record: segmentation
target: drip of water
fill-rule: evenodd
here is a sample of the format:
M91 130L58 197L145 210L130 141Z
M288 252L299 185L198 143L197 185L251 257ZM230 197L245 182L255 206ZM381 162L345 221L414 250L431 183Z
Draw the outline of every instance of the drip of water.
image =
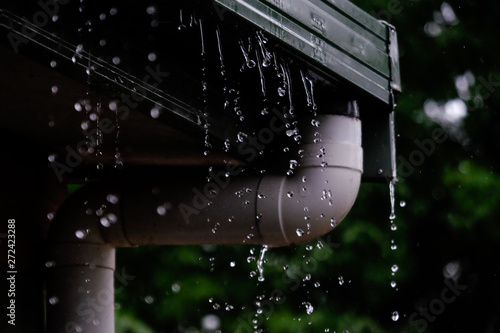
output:
M216 30L217 44L219 53L220 63L220 72L223 79L224 86L223 87L224 102L223 106L225 110L230 104L229 98L228 94L227 79L224 62L224 58L223 56L221 40L220 31L219 27L217 26Z
M206 56L204 40L203 24L201 19L199 19L200 34L201 44L201 51L202 73L202 78L201 82L202 86L203 112L203 118L204 120L203 127L205 131L204 141L204 145L206 149L204 152L205 156L209 154L209 149L212 147L210 141L209 133L209 129L210 125L208 121L208 96L207 89L208 91L208 86L206 78L207 77L206 70Z
M266 42L267 44L267 40L266 38L261 31L257 31L256 35L260 50L261 50L262 56L263 61L262 62L263 67L269 67L271 64L272 54L266 49L265 44Z
M313 110L316 110L317 108L317 106L315 102L314 95L314 85L312 79L311 79L308 77L306 77L306 80L309 82L310 86L311 105L311 106Z
M201 42L201 53L203 57L206 54L205 51L204 37L203 32L202 20L200 18L199 21L200 32Z
M220 30L218 26L216 29L216 34L218 46L219 55L221 64L221 67L224 68L224 63L222 50L220 34Z
M292 115L294 114L294 109L292 99L292 84L289 66L288 67L288 63L285 63L284 74L285 74L286 84L287 88L288 86L289 105L289 114Z
M115 159L115 163L114 168L117 169L121 169L123 166L123 160L121 156L120 147L120 126L118 114L116 111L115 116L115 121L116 125L115 128L116 132L115 137L115 156L114 154Z
M305 75L302 69L301 68L300 72L304 88L306 95L307 106L310 107L314 110L318 109L317 108L314 97L314 84L312 79Z
M263 68L263 64L259 53L256 49L255 51L256 56L257 60L257 63L259 71L260 76L261 88L264 98L265 96L266 98L265 76L264 78Z
M239 40L241 41L238 42L243 55L245 59L245 63L248 68L254 68L256 65L255 61L249 58L249 52L246 51L243 41ZM251 49L251 43L249 46L249 49ZM241 67L244 68L244 67L245 66Z
M187 27L183 24L183 14L182 9L181 7L179 15L180 17L180 23L178 27L178 30L181 30Z
M391 221L395 219L396 218L395 211L395 180L391 180L389 184L390 203L391 207L391 212L389 218Z
M265 279L263 275L263 265L265 253L267 252L268 248L268 246L267 245L263 245L263 246L261 249L259 258L257 261L257 267L259 274L258 281L264 281Z

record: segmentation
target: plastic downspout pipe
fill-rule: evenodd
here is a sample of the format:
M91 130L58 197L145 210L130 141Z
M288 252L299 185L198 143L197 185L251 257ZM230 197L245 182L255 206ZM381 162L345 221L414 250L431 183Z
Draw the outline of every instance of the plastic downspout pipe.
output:
M54 220L49 236L47 296L47 333L57 333L69 331L98 333L114 331L114 316L113 275L115 263L115 248L138 245L223 244L265 244L269 246L283 246L307 242L331 231L346 215L354 203L358 192L362 171L361 123L358 119L340 115L323 115L315 117L321 125L301 131L303 155L292 176L270 175L259 177L222 177L215 175L210 183L205 182L206 175L190 175L184 179L175 174L169 179L153 182L104 183L88 185L73 195L63 204Z

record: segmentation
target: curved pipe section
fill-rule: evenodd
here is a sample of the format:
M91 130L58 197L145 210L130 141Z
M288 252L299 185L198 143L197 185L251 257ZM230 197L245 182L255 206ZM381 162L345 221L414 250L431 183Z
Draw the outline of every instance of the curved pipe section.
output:
M314 118L321 126L302 130L301 162L292 175L270 175L255 177L231 177L232 172L212 174L210 183L206 181L206 175L189 175L186 180L172 174L170 179L154 182L102 183L88 185L70 197L59 210L49 233L49 275L47 283L47 332L63 332L69 330L87 332L114 332L113 305L114 248L139 245L224 244L264 244L270 246L283 246L307 242L329 232L344 218L354 203L358 192L362 171L361 123L358 119L339 115L322 115Z

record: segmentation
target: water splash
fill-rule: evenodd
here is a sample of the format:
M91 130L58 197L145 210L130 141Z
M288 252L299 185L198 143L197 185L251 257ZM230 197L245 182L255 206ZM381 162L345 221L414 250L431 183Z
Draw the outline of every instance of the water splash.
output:
M265 279L263 275L263 266L265 253L267 252L268 248L268 246L267 245L263 245L261 249L259 258L257 261L257 267L259 274L258 281L263 282Z

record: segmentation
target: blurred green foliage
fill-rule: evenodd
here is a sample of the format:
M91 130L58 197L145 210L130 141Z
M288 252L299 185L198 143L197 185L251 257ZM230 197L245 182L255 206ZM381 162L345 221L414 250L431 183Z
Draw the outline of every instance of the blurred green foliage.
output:
M205 246L145 247L119 250L117 267L125 267L134 280L115 297L119 306L117 332L150 332L146 326L155 332L214 332L207 328L208 315L217 315L221 332L254 332L254 326L266 332L440 332L500 332L499 258L500 242L499 216L500 186L498 149L500 137L499 99L500 75L497 49L500 2L459 0L447 4L439 1L357 0L356 4L369 13L396 26L399 40L403 89L396 111L397 155L408 160L413 151L421 149L414 141L432 138L433 129L443 127L448 133L448 140L436 144L435 150L396 185L396 229L391 231L389 189L387 184L363 184L357 202L344 222L328 235L312 243L284 249L271 249L265 254L264 281L258 281L256 262L249 257L258 258L260 246ZM474 76L462 100L468 108L467 115L457 127L433 121L424 113L424 102L432 100L443 107L448 100L460 99L455 80L468 71ZM442 291L446 289L445 278L467 288L450 303L442 302ZM448 8L452 8L456 20L451 20ZM421 310L430 307L427 318ZM394 310L400 318L392 320ZM392 276L394 264L398 268Z

